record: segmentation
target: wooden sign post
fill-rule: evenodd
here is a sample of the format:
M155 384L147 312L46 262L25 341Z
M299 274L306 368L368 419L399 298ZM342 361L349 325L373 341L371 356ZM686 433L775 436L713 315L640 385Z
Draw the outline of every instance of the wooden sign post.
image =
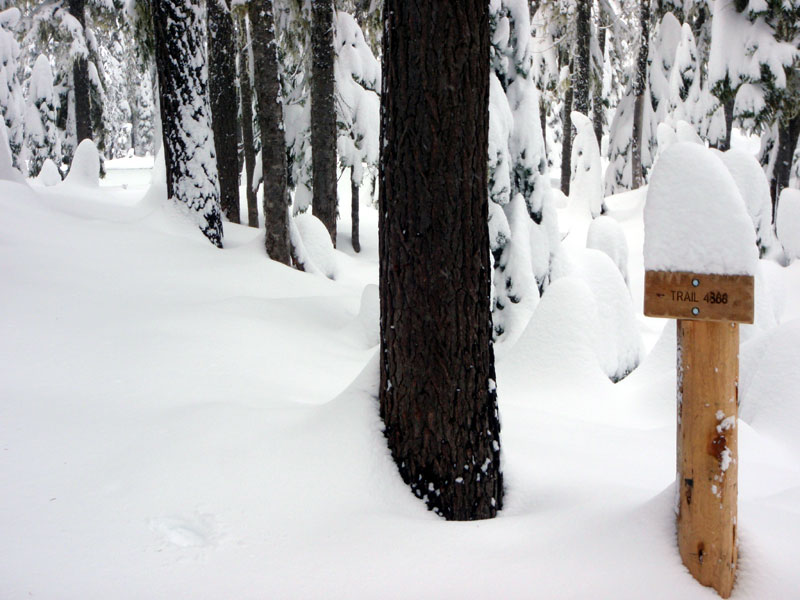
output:
M677 445L677 484L679 488L679 503L677 524L679 553L690 572L701 584L713 587L724 599L729 597L733 587L737 561L736 543L738 452L737 442L739 322L753 323L754 285L753 276L705 274L646 270L644 312L647 316L677 318L678 386Z

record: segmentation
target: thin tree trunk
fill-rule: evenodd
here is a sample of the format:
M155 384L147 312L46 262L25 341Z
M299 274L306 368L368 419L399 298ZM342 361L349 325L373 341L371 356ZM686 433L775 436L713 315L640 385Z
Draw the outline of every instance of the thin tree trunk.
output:
M237 12L238 34L238 65L241 113L242 144L245 162L246 190L248 221L250 227L259 228L258 215L257 196L253 181L256 157L253 127L253 96L251 80L251 67L247 18L245 12Z
M73 63L73 87L75 108L76 138L76 147L83 139L92 139L91 114L89 92L88 58L84 57L76 57ZM69 0L69 12L79 23L85 35L85 0Z
M572 134L571 114L573 103L573 89L571 76L573 69L572 61L570 61L570 76L565 94L562 115L562 146L561 169L561 191L568 197L570 190L571 166Z
M591 68L590 59L591 37L591 0L577 0L576 25L576 56L574 61L573 78L574 97L572 109L582 113L588 117L590 113L590 98Z
M168 196L184 206L191 212L204 235L216 246L221 247L223 234L216 163L213 159L213 146L206 132L211 128L211 117L207 97L207 79L202 65L196 63L195 57L203 55L202 41L199 34L202 30L200 0L152 0L156 63L158 77Z
M539 103L539 113L540 125L544 142L545 159L547 159L548 146L547 141L547 104L544 99L544 95L541 93Z
M290 244L288 206L290 201L287 183L287 166L278 65L277 46L275 35L272 0L256 0L248 4L254 64L254 77L257 100L257 113L261 136L263 184L263 202L266 231L265 247L269 257L287 265L292 265Z
M448 519L465 520L494 517L502 502L499 434L490 308L490 275L487 178L489 74L489 32L488 3L481 0L451 0L444 2L387 1L384 8L382 123L380 206L381 383L380 404L389 446L403 478L429 507Z
M312 212L323 222L330 234L335 247L336 241L337 196L336 191L336 118L334 100L333 4L333 0L312 0L312 68L311 91L311 131L313 186Z
M220 187L220 201L222 209L229 221L236 223L240 223L238 172L237 114L236 71L235 63L236 51L234 38L233 23L228 0L207 0L209 94Z
M351 176L351 224L352 222L351 232L352 246L355 252L359 253L361 249L359 237L359 193L360 187L358 182Z
M635 98L632 131L631 171L632 189L640 188L643 182L642 149L644 142L644 116L647 68L647 62L649 42L649 0L640 0L640 46L637 61L637 71L635 76L634 89Z
M773 223L776 222L778 203L781 191L789 185L792 164L795 150L797 146L800 133L800 114L787 122L779 119L778 124L778 144L777 155L774 168L771 190L773 210Z
M731 146L731 137L733 121L733 117L735 97L733 95L723 103L726 129L723 146L719 149L726 152Z
M603 94L602 96L604 62L606 38L606 29L605 20L601 9L599 15L598 42L601 60L599 67L600 69L597 86L593 100L593 126L598 145L598 148L602 149L602 143L604 124L604 113Z

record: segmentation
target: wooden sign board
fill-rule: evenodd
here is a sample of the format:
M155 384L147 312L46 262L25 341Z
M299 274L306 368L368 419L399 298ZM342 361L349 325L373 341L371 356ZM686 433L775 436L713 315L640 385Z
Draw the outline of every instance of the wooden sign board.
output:
M656 271L645 271L644 303L644 315L652 317L672 318L693 320L753 323L754 315L754 276L740 275L701 274L686 272Z

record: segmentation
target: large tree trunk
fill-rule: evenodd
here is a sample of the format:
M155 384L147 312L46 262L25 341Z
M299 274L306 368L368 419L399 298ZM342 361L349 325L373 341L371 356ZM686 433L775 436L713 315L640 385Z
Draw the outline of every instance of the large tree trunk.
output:
M248 3L254 64L254 75L258 121L261 135L263 186L263 204L266 229L266 251L271 258L287 265L292 265L289 232L289 194L287 184L287 161L283 122L283 111L281 98L272 0L256 0Z
M778 146L771 187L771 191L773 210L773 224L776 220L778 203L781 191L789 185L792 163L800 132L800 114L788 121L778 120Z
M238 174L237 114L236 71L235 61L236 53L232 18L228 0L207 0L209 94L220 187L220 201L222 209L229 221L236 223L240 222Z
M604 125L604 109L602 89L603 85L603 76L606 38L606 28L604 14L601 7L599 14L598 42L601 61L599 67L600 69L597 86L593 100L593 126L598 145L598 148L602 149L602 141Z
M253 96L251 80L249 40L247 19L244 12L237 11L238 47L238 66L241 109L241 119L242 141L245 163L247 209L248 213L248 226L258 228L258 215L257 196L253 181L256 157L253 127Z
M632 189L638 189L643 183L642 150L644 139L644 115L646 87L648 49L649 45L649 0L640 0L640 46L637 61L637 70L635 75L634 90L635 98L632 131L631 169Z
M336 189L336 119L334 99L333 4L333 0L312 0L312 68L311 91L311 131L313 187L312 211L325 225L331 236L334 247L336 243L337 196Z
M571 115L573 104L573 93L572 78L573 64L570 60L570 76L568 80L568 86L565 93L562 114L562 145L561 168L561 191L568 197L570 190L571 166L572 136L572 130Z
M73 63L73 87L75 108L76 138L76 147L83 139L92 139L91 115L89 86L88 59L84 57L76 57ZM69 12L79 23L85 35L85 0L69 0Z
M387 0L384 9L382 124L380 207L381 384L380 403L388 444L403 478L429 507L448 519L467 520L494 517L502 502L499 431L491 329L487 175L489 75L489 37L488 4L480 0L417 1Z
M200 0L153 0L153 24L159 88L168 196L187 208L206 237L216 246L221 247L223 231L219 201L219 188L217 170L212 141L206 132L211 128L211 117L207 97L207 79L201 58L205 55L201 35L203 25Z
M574 95L573 100L573 110L580 112L588 117L590 113L590 101L591 65L590 61L591 37L591 0L577 0L576 25L576 56L574 61L573 78Z

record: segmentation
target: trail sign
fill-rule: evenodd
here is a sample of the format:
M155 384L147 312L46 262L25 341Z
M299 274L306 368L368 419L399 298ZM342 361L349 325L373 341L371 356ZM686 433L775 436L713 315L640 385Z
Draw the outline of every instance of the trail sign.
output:
M754 311L754 277L749 275L727 275L664 271L645 271L644 312L645 316L710 321L722 321L746 323L753 323Z

